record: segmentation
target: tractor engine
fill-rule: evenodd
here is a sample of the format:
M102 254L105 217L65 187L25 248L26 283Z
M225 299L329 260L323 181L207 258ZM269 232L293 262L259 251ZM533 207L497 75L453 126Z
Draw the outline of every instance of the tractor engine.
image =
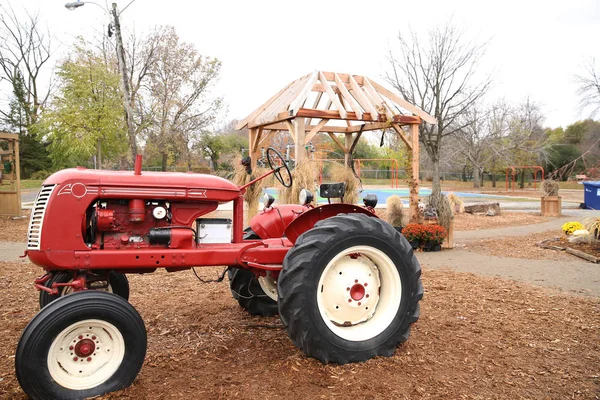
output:
M173 209L180 214L182 209L186 209L185 204L174 204L164 201L148 201L140 199L124 200L100 200L91 206L86 213L86 217L83 235L86 245L92 249L140 249L155 246L176 249L194 248L194 229L185 224L178 224L173 218Z

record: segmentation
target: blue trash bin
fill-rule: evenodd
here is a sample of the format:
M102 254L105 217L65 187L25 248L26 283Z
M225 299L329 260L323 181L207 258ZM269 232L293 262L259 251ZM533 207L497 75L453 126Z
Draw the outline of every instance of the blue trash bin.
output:
M584 189L584 202L587 209L600 210L600 181L583 181Z

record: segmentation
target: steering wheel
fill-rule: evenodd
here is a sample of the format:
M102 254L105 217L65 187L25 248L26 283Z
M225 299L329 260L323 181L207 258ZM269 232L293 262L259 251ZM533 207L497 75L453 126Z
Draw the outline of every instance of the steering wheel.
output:
M280 153L276 149L269 147L266 152L267 159L270 169L274 171L274 175L277 179L284 187L288 188L292 186L292 176L290 171L286 163ZM281 170L283 167L287 173L287 184L282 175ZM282 166L274 167L275 162L278 158L281 162ZM276 157L272 158L272 153L274 153Z

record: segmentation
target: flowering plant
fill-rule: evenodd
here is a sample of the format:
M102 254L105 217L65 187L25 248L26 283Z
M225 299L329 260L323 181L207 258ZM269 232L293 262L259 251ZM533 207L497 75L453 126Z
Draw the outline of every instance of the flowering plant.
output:
M582 223L576 221L574 222L567 222L561 226L562 231L566 234L569 235L573 234L574 231L586 229Z
M403 228L402 233L409 242L413 241L414 240L421 240L421 239L423 235L423 228L424 226L420 224L411 223L409 224L408 224Z
M432 225L424 225L421 240L426 243L442 244L447 235L446 229L439 225L436 224Z

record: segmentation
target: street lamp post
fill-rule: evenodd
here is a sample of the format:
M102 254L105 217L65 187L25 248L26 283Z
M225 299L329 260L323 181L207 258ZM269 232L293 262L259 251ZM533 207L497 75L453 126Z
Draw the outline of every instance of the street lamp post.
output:
M128 129L128 137L131 154L130 165L135 160L137 153L137 147L132 109L131 105L132 101L130 92L129 81L125 58L125 54L123 44L119 17L120 13L118 12L116 3L112 3L112 8L110 11L113 21L113 27L115 32L116 42L116 50L118 67L121 78L121 86L123 94L123 104L125 112L127 131ZM77 1L64 4L68 10L73 10L88 3L94 4L106 11L103 7L96 3L89 1ZM125 10L134 0L132 0L121 12Z
M119 14L117 11L117 4L112 2L112 13L114 25L116 41L116 49L119 68L122 82L123 100L126 118L126 126L127 124L129 142L132 158L129 162L133 163L137 154L137 146L136 142L132 108L131 107L131 99L128 74L126 66L124 49L123 44L119 18Z

